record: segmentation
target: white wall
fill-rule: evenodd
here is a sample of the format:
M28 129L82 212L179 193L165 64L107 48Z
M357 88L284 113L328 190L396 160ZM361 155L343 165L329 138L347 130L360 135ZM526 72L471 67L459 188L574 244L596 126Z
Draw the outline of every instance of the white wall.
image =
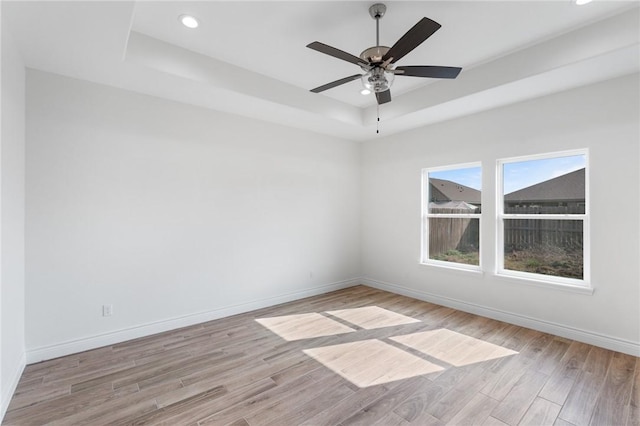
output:
M640 220L639 211L639 93L638 74L591 86L569 91L380 139L363 145L362 196L362 254L363 270L368 284L448 305L640 355L640 280L638 268ZM494 218L496 159L587 147L590 151L592 284L595 289L593 296L538 287L522 281L495 277L494 272L496 223ZM420 177L422 168L449 165L482 160L484 185L483 198L482 246L486 272L478 274L420 265Z
M1 89L0 186L0 328L0 420L3 416L25 365L25 323L24 319L25 305L24 295L25 291L24 221L25 189L25 70L23 62L7 28L3 22L1 37L2 64Z
M27 206L26 211L27 349L29 362L300 297L354 284L353 278L360 276L359 222L360 158L359 144L36 71L27 71ZM102 317L102 304L113 304L114 316Z

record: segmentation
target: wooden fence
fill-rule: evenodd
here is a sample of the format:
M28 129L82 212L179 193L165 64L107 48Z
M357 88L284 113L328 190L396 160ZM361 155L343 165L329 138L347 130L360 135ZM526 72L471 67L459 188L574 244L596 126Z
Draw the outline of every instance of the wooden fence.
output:
M537 247L560 247L567 250L577 250L583 248L583 220L523 219L505 219L504 240L505 251L521 250ZM457 250L463 252L478 250L479 240L479 220L471 218L440 218L430 217L429 222L429 249L430 255L442 254L450 250ZM541 206L509 207L505 209L505 213L518 214L584 214L584 206L574 205L572 206ZM432 209L431 213L461 213L448 209Z
M567 250L575 250L583 248L583 222L580 220L505 219L504 224L504 247L506 252L510 252L516 250L528 249L536 247L560 247Z
M479 220L470 218L432 218L429 219L429 251L431 255L442 254L450 250L457 250L463 252L478 250L479 242Z
M504 247L506 252L533 248L556 247L568 250L577 250L583 248L583 220L526 219L504 219ZM575 203L564 206L505 206L505 213L510 214L584 214L585 210L584 203Z
M429 251L431 255L443 254L450 250L457 250L463 252L474 251L478 251L479 247L479 219L469 218L437 218L431 217L429 220ZM461 213L461 210L448 208L431 208L429 213L450 214ZM480 209L476 210L464 211L464 213L480 213Z

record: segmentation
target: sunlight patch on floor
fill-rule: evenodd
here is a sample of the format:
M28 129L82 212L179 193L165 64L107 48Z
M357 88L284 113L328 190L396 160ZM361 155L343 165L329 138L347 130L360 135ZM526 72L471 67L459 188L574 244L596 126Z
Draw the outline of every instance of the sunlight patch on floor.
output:
M329 311L326 313L341 319L365 329L375 329L385 327L415 323L420 321L401 314L396 313L392 311L375 306L368 306L366 307Z
M437 329L424 332L415 333L401 336L391 337L390 339L457 367L490 360L517 354L518 352L478 339L446 329Z
M290 341L320 337L353 332L356 330L326 317L318 313L307 313L300 314L256 319L256 321L274 333L286 340Z
M376 339L367 340L330 346L308 349L302 351L360 388L381 384L412 377L442 371L443 368L388 344Z

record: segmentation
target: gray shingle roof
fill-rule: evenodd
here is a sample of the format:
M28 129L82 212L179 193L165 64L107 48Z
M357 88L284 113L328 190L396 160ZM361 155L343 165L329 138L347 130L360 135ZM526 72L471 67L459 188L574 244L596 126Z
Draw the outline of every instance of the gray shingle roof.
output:
M452 181L433 178L429 178L431 189L430 201L463 201L472 204L480 205L481 201L481 191L468 187Z
M535 201L539 202L552 201L581 201L585 200L585 169L583 168L564 175L509 193L504 196L505 201L514 202L518 201L523 202L525 201L530 202Z

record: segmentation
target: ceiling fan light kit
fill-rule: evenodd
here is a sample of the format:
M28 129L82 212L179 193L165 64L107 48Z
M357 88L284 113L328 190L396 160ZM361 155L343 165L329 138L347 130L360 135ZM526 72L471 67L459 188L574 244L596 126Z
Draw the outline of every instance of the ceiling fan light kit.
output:
M389 90L392 84L395 74L392 72L383 70L382 68L375 68L362 75L361 80L364 88L372 92L377 93L383 92Z
M307 47L320 52L357 65L361 68L364 74L355 74L312 89L311 92L318 93L333 88L360 78L364 88L362 94L367 90L376 94L378 106L391 101L390 89L396 75L404 76L455 79L462 69L458 67L426 66L402 66L396 67L395 63L418 46L439 29L441 25L434 21L424 17L397 41L392 47L382 46L379 41L379 21L385 14L387 9L385 5L380 2L369 7L369 14L376 22L376 45L366 49L357 57L341 50L316 41L311 43Z

